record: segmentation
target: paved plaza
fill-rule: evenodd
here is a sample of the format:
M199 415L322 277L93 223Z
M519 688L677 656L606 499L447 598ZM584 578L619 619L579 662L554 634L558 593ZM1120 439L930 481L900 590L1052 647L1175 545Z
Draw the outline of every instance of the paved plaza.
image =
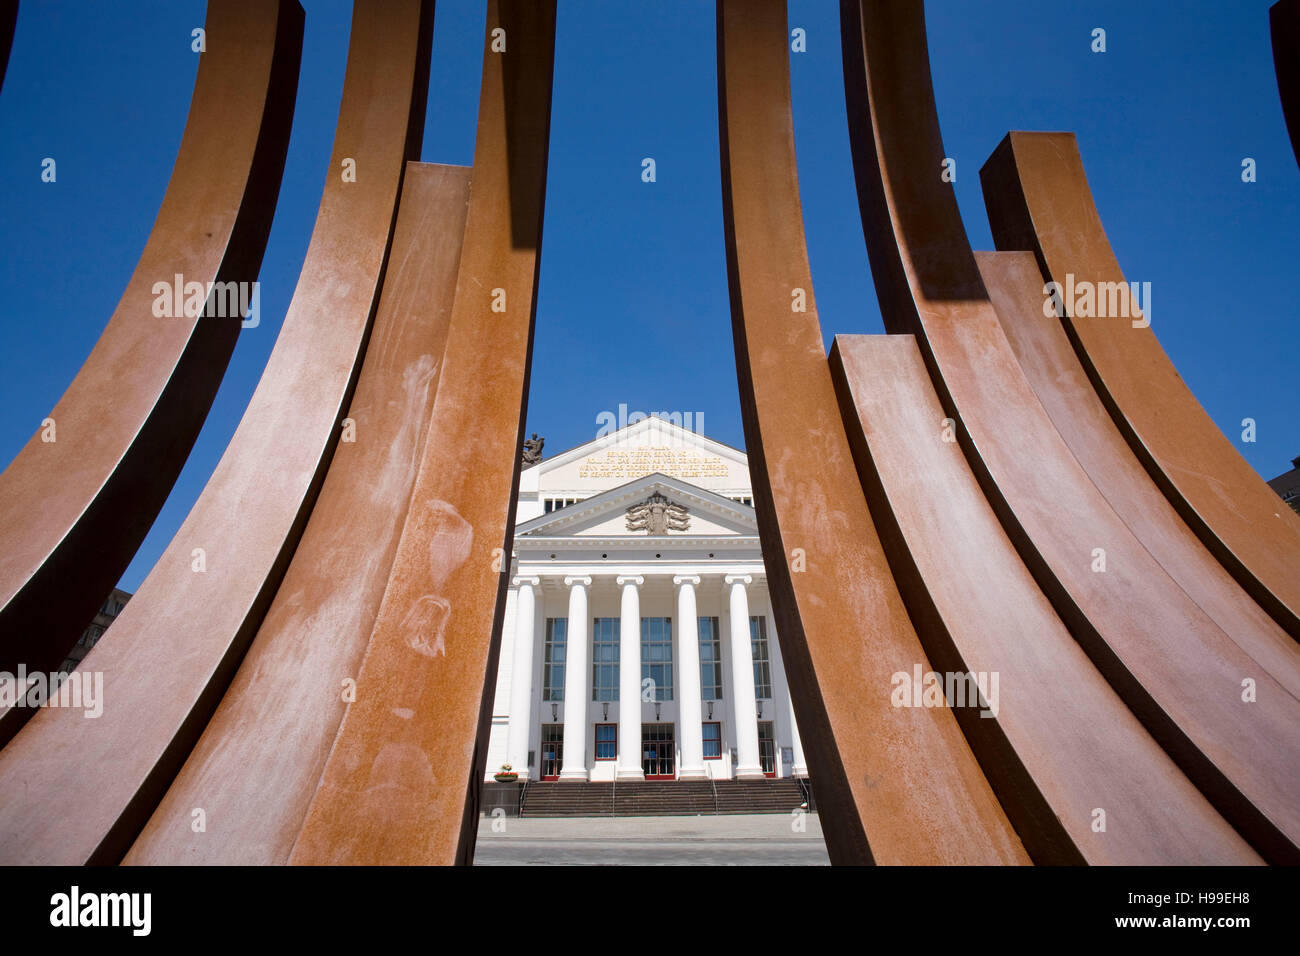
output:
M771 814L668 817L481 819L474 865L830 865L817 814L798 815Z

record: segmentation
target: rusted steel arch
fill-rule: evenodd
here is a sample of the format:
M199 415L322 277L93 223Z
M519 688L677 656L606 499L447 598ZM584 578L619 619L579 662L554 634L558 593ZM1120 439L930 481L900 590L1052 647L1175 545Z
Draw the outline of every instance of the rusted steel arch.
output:
M132 601L114 623L112 637L95 646L81 668L103 672L106 705L100 719L88 720L73 709L43 709L0 754L0 863L105 863L118 861L140 830L210 717L279 585L328 466L355 383L380 289L405 162L419 146L427 92L433 4L416 0L358 0L355 6L338 125L317 221L292 302L261 380L234 437L193 509ZM340 173L344 157L356 159L356 182L344 182Z
M211 0L207 14L208 51L200 59L189 115L166 194L139 262L103 334L52 412L53 442L40 427L0 477L0 670L12 672L20 661L30 670L55 671L131 560L174 484L214 398L240 330L240 318L187 316L171 302L175 315L158 317L156 282L171 290L177 275L203 286L208 303L225 300L209 291L212 283L252 283L257 278L279 189L292 119L302 45L303 13L296 1ZM0 742L13 735L16 713L5 718Z
M556 13L553 0L489 0L472 184L451 322L429 430L391 575L357 680L356 696L341 725L289 861L298 864L467 864L472 862L512 541L538 275L548 146ZM492 30L505 30L506 52L491 51Z
M948 709L892 706L893 675L931 667L897 591L863 496L837 407L815 304L803 232L792 127L785 3L775 0L757 3L722 0L718 5L718 73L723 204L731 303L742 411L764 556L784 659L831 858L834 863L1026 863L1030 861ZM801 293L807 310L795 310Z
M1275 72L1283 112L1294 154L1300 163L1300 0L1279 0L1269 10L1270 30Z
M1074 318L1070 307L1062 321L1081 363L1129 447L1192 530L1247 591L1294 638L1300 638L1300 517L1287 508L1223 435L1186 386L1149 327L1133 327L1144 318ZM1059 281L1063 297L1086 282L1097 291L1129 288L1104 232L1073 134L1010 132L981 170L991 230L999 250L1029 250L1036 254L1045 281Z
M1060 323L1043 317L1043 281L1032 252L976 252L976 260L1000 324L1028 380L1056 428L1107 501L1159 563L1229 637L1293 695L1300 698L1300 655L1291 637L1252 600L1187 527L1132 454L1093 389Z
M469 168L407 163L389 265L357 388L347 413L353 432L340 442L302 538L274 600L228 691L179 774L125 859L126 864L285 864L347 706L348 678L355 679L382 598L405 517L434 398L454 292L470 182ZM204 833L193 832L192 809L203 806L208 825Z
M939 176L944 154L931 84L922 5L916 0L845 2L841 4L847 104L859 201L880 305L887 330L915 333L936 391L956 430L973 472L1026 565L1071 632L1137 716L1222 814L1270 861L1300 861L1300 780L1293 771L1300 763L1300 703L1235 645L1150 556L1088 478L1038 402L997 322L965 234L952 190ZM1241 684L1245 677L1257 679L1258 701L1243 707ZM1092 571L1096 548L1105 549L1106 573Z
M836 336L829 360L862 483L898 585L932 662L940 672L984 674L982 710L966 684L957 689L957 717L1034 862L1145 865L1249 864L1263 861L1214 809L1137 720L1076 643L1022 563L956 445L943 436L943 411L913 336ZM1105 832L1095 831L1095 808L1105 808Z

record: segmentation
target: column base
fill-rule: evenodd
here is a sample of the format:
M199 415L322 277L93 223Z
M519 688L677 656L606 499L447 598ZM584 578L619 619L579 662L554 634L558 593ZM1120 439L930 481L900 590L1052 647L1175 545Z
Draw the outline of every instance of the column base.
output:
M615 781L645 781L644 772L641 768L633 769L621 769L616 770Z
M809 775L807 768L803 766L796 765L792 771L792 776L797 778L806 779Z
M702 768L697 769L678 769L677 774L677 780L703 780L708 779L708 773Z
M562 770L559 776L559 782L588 782L588 771L584 769L582 770Z
M738 767L735 772L734 779L741 780L745 780L766 779L766 775L760 767Z

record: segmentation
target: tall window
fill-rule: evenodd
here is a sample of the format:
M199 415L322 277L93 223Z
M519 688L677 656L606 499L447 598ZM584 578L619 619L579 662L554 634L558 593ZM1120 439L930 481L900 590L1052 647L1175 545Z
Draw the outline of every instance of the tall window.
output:
M722 664L718 617L700 617L698 621L699 649L701 676L701 699L706 700L722 700Z
M673 701L672 638L671 619L663 617L642 617L641 622L641 669L642 687L647 679L653 681L654 701Z
M592 646L592 701L619 701L619 660L620 618L596 618L593 625Z
M617 756L617 724L595 724L595 760L614 760Z
M721 759L722 750L720 722L703 722L702 727L703 759Z
M546 621L543 672L543 700L560 702L564 700L565 667L567 635L567 618L548 618Z
M768 699L772 698L771 679L771 669L765 616L750 617L751 644L753 659L755 694L756 698Z

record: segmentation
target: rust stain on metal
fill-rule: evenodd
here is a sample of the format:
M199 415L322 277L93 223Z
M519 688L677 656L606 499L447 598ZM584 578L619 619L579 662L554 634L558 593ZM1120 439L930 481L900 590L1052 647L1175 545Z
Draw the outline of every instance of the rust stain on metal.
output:
M1062 321L1081 363L1130 448L1188 525L1260 605L1296 639L1300 638L1300 519L1244 460L1196 400L1161 347L1145 315L1132 316L1130 289L1106 236L1088 185L1074 134L1010 132L981 171L990 223L999 250L1030 250L1037 256L1044 281L1058 281L1069 303ZM1106 310L1122 314L1105 317L1075 317L1072 290L1090 288L1107 301Z
M113 625L112 639L98 643L81 666L104 673L104 696L113 703L94 721L71 709L43 709L0 754L0 784L7 796L0 810L0 862L56 864L107 863L119 860L148 818L215 708L280 583L328 466L353 390L385 267L405 161L418 149L425 109L433 5L419 0L358 0L354 9L347 68L333 152L317 220L292 302L259 385L235 434L198 501L141 588ZM339 173L343 157L355 158L364 175L345 183Z
M166 194L138 264L109 322L79 372L48 417L55 423L52 442L41 427L0 477L0 670L12 672L20 661L31 671L55 671L128 565L163 504L192 447L220 383L240 329L240 318L186 315L183 301L171 303L171 315L156 316L154 284L201 283L204 301L215 302L212 284L256 281L275 206L292 122L302 44L303 13L296 1L211 0L205 24L211 50L200 58L189 115ZM18 730L12 713L0 731L0 744Z
M765 560L780 639L831 858L836 863L1028 863L1028 858L948 709L892 707L892 674L930 666L904 608L870 519L837 408L814 299L803 234L791 122L785 3L723 1L718 4L718 64L723 193L733 323L742 409ZM796 289L804 293L806 312L793 311Z
M1239 649L1152 558L1088 478L1039 404L998 323L970 249L950 184L918 170L939 170L944 154L929 72L923 8L919 0L842 4L845 84L858 194L882 314L888 331L914 333L947 416L953 418L970 467L1024 561L1066 625L1149 730L1227 819L1270 861L1300 861L1300 780L1293 771L1300 765L1300 703ZM1254 676L1260 689L1256 703L1242 704L1241 682ZM1094 571L1097 548L1105 551L1106 572Z
M357 699L345 717L293 852L292 863L413 864L471 863L478 820L478 804L509 564L534 314L548 143L555 22L555 3L489 0L475 162L457 286L444 362L420 467L389 581L358 679ZM506 29L507 52L489 50L491 30ZM504 294L505 312L493 312L494 289Z
M944 414L913 336L837 336L829 359L858 470L897 583L932 662L940 673L973 675L979 693L967 683L945 682L968 739L1036 864L1211 865L1262 863L1257 854L1215 810L1149 734L1076 643L1023 564L975 480L957 443L943 440ZM1097 808L1104 808L1106 832L1096 832Z
M389 575L419 462L443 358L470 185L469 168L407 163L389 263L373 330L347 420L353 436L341 439L305 531L273 602L228 691L189 758L124 861L128 864L286 864L353 690L344 682L357 676ZM190 829L192 808L203 806L210 828L198 835Z

